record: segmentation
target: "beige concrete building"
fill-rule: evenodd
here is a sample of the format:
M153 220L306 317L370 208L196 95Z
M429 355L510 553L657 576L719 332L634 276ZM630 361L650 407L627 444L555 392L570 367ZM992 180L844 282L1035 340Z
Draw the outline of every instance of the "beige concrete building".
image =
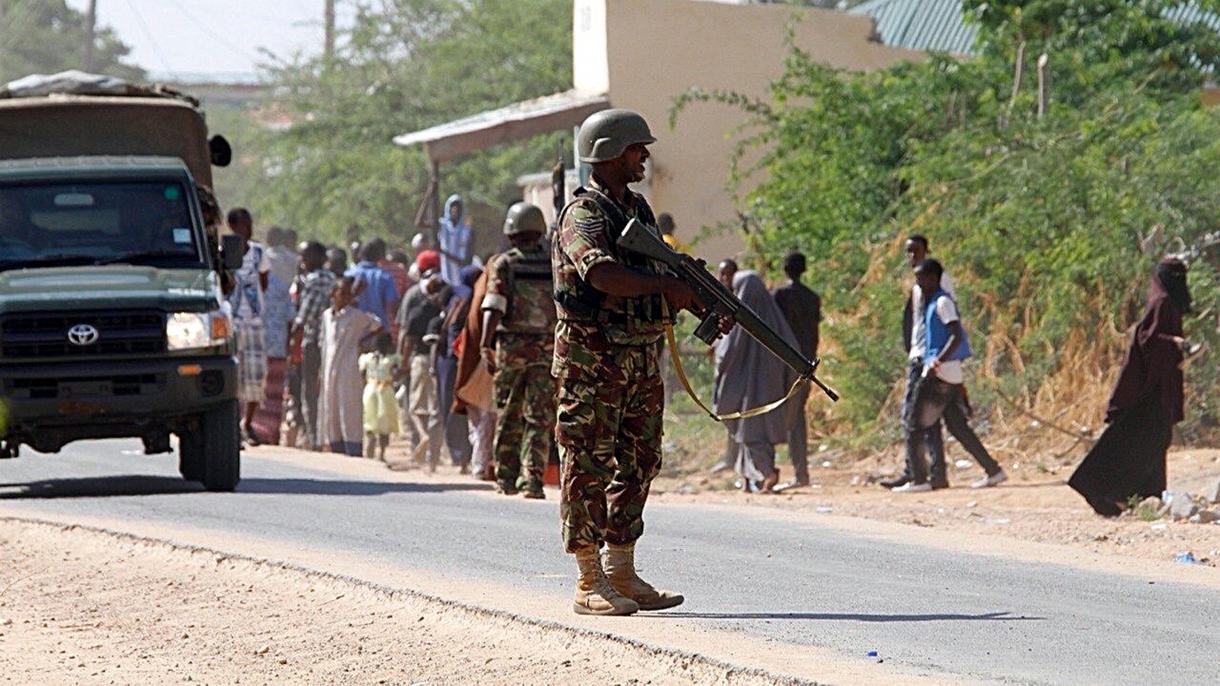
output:
M817 60L842 69L870 70L921 58L923 53L888 47L875 40L873 18L841 12L779 5L742 5L694 0L574 0L573 90L395 138L399 145L424 144L436 166L458 155L499 143L578 124L589 112L610 106L637 109L648 119L657 138L647 179L637 188L649 198L657 211L674 214L682 241L697 243L694 252L713 260L740 251L743 241L735 230L707 235L707 230L738 225L738 217L727 186L735 131L745 120L745 114L732 107L708 103L691 105L670 129L668 115L676 97L694 87L735 91L754 97L766 97L768 84L782 74L786 33L792 28L796 44ZM523 177L523 196L552 213L550 174Z

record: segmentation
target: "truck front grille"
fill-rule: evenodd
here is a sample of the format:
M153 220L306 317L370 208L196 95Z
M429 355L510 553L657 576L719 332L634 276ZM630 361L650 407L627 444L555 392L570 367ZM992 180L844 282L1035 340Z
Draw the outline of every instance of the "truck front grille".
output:
M15 400L51 400L100 399L151 395L160 392L166 382L165 374L125 374L51 379L33 378L22 378L6 379L3 383L3 396Z
M7 315L0 319L0 359L59 358L75 358L155 355L166 351L165 328L165 314L154 311L85 312L77 314L47 313L24 313ZM96 341L82 343L79 335L74 343L69 334L74 328L87 334L91 330L96 332Z

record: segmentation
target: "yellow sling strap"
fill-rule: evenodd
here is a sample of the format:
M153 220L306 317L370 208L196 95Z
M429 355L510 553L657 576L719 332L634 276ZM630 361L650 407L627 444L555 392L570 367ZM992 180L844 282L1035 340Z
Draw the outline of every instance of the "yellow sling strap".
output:
M785 397L757 408L720 415L715 414L698 396L693 389L685 372L678 349L676 338L671 320L666 316L664 327L672 363L682 385L688 394L699 407L713 419L720 422L750 418L764 415L777 409L790 399L795 396L803 385L808 383L805 379L798 377L789 390Z

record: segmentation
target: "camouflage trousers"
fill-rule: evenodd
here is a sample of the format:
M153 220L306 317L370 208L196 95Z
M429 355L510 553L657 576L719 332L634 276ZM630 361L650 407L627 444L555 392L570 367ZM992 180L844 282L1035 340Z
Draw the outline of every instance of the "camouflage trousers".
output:
M562 467L561 502L562 535L567 553L604 543L627 544L637 540L644 532L643 512L651 484L660 471L664 400L664 384L658 368L656 346L613 346L613 350L602 353L594 374L571 375L560 381L556 434Z
M511 490L524 487L541 487L545 467L550 454L556 417L555 381L547 364L532 364L524 366L499 367L494 378L494 390L497 415L493 450L496 463L496 478L500 485ZM522 469L523 455L525 468L524 473Z

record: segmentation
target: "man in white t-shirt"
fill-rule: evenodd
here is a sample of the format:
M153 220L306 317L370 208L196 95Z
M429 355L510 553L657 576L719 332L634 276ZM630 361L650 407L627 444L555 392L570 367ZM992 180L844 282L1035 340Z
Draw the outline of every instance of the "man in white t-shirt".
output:
M936 260L926 259L915 269L923 307L913 311L914 318L923 320L924 346L921 374L916 386L912 405L906 418L909 483L894 488L894 492L925 492L934 489L928 478L924 441L920 433L943 419L962 446L985 470L986 476L973 483L971 487L980 488L998 485L1007 479L1006 474L989 454L968 423L964 407L962 361L971 354L966 334L961 323L955 300L942 286L943 266ZM944 474L933 473L932 478L944 478Z

